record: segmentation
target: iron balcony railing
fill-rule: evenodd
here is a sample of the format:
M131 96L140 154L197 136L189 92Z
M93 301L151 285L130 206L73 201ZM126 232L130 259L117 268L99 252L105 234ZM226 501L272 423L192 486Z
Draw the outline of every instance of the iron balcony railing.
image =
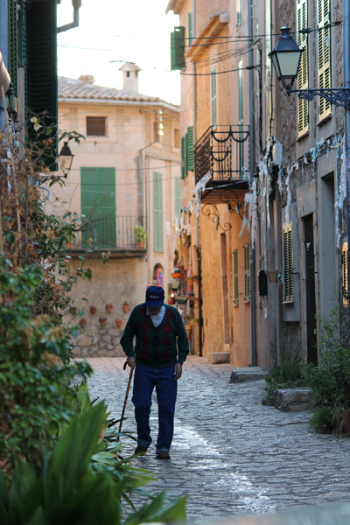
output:
M209 127L203 135L197 142L194 147L195 163L195 180L196 184L206 175L210 172L210 180L244 179L248 177L250 156L249 147L249 126L240 125L234 126L223 126Z
M87 250L100 251L111 251L115 252L136 251L141 250L146 252L146 241L139 241L137 237L142 233L142 228L145 230L146 221L144 216L96 216L96 214L82 218L81 229L75 232L74 237L71 242L65 246L68 251L83 251Z

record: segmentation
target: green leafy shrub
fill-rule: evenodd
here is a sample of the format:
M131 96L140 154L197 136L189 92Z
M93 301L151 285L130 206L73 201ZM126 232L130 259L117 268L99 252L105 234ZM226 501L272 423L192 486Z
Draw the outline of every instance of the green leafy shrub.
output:
M273 396L275 389L301 387L306 385L306 380L304 374L304 369L300 361L296 361L292 363L285 362L279 365L275 365L271 370L269 375L265 377L266 386L265 387L265 395L263 400L263 404L268 405L274 405Z
M70 346L69 333L64 327L57 325L56 319L46 314L33 316L35 305L34 295L43 280L43 271L39 266L25 265L13 271L12 263L2 257L0 261L0 458L7 463L12 453L19 453L32 464L41 460L42 449L51 447L61 428L65 426L74 412L71 407L77 391L71 385L72 379L77 376L83 377L92 371L88 363L69 363Z
M124 513L120 495L130 490L130 479L138 477L134 472L128 476L125 472L118 477L113 475L109 468L102 468L96 472L91 467L91 461L97 447L105 446L101 443L101 430L105 422L105 408L102 402L87 410L81 415L72 418L67 428L54 447L50 457L40 470L32 467L18 455L16 459L10 492L8 492L3 475L0 470L0 521L2 525L60 525L64 523L71 525L118 525L123 522L127 525L136 525L147 522L166 522L185 519L185 500L180 498L164 506L165 493L161 494L145 505L139 510L128 515Z
M312 406L314 413L310 423L313 428L317 431L342 432L342 410L350 408L350 349L347 343L349 327L343 326L342 311L339 306L335 306L328 317L318 318L320 327L319 332L318 347L321 351L319 366L308 365L305 370L306 379L312 390Z

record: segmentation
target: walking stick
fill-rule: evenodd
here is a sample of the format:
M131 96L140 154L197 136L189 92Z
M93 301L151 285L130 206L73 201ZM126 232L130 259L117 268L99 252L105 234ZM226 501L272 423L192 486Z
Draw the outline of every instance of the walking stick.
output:
M122 425L126 407L127 403L128 396L130 388L132 378L133 374L133 368L131 368L128 383L125 398L119 427L119 434L121 431ZM123 370L125 370L127 365L127 361L126 361L123 367Z

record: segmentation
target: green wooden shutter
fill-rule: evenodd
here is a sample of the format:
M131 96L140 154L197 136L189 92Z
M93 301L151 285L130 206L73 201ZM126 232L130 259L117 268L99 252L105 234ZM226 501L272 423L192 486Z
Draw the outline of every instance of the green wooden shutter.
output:
M187 128L187 133L186 138L187 136L186 145L186 153L187 171L193 171L194 169L194 147L193 140L193 128L192 126Z
M251 245L247 244L244 247L244 262L245 284L245 295L244 297L245 301L250 301L251 292L250 279L250 246Z
M192 14L192 12L189 12L188 15L188 44L189 46L192 44L193 38Z
M238 27L241 23L241 0L236 0L236 8L237 20L236 27Z
M234 302L237 306L239 303L239 289L238 284L239 286L238 277L238 251L237 249L233 251L234 259Z
M283 242L284 264L284 282L285 300L286 302L294 300L294 277L292 272L293 270L293 248L292 243L293 239L292 234L292 228L291 224L283 228Z
M83 248L106 249L115 249L117 245L116 242L116 203L115 168L81 168L81 212L85 217L84 222L88 223L87 228L83 230L82 241ZM126 227L126 225L121 226Z
M240 60L238 67L238 114L239 134L239 138L242 139L244 138L244 131L243 127L244 123L244 99L243 70L243 60ZM239 166L239 176L240 178L244 177L244 143L240 142L238 146Z
M153 172L153 224L154 246L154 250L164 252L163 235L163 202L162 179L162 173Z
M318 76L319 88L331 88L331 28L318 30ZM330 0L318 0L318 29L320 29L331 22L330 11ZM331 111L331 103L321 97L319 97L319 117L323 116Z
M8 0L8 69L11 79L13 86L14 94L17 98L17 92L18 88L17 84L18 76L18 43L17 20L17 2L13 0Z
M343 245L342 252L342 286L343 304L346 308L347 307L349 306L348 285L348 263L347 259L348 253L348 244L346 241Z
M175 177L174 181L175 183L175 188L174 186L175 194L175 215L179 215L181 213L182 203L181 181L180 177Z
M45 148L45 163L52 171L57 169L56 162L58 144L57 143L58 101L57 66L57 37L56 0L48 0L40 2L33 2L28 6L27 17L28 77L28 105L31 112L36 115L46 112L43 118L45 125L53 129L50 137L54 140L51 148ZM39 148L38 136L30 124L29 131L31 139L35 138ZM46 134L39 137L44 141L49 138Z
M217 125L217 92L216 71L216 67L214 67L211 71L211 115L212 125L215 129Z
M185 66L185 28L181 26L177 27L174 27L174 31L171 34L171 71L176 70L182 70Z
M298 44L299 48L303 48L305 50L302 54L301 61L298 73L298 89L308 89L308 35L300 33L301 30L308 27L308 5L307 0L297 0L297 24ZM298 99L298 134L304 134L309 128L309 101L302 99Z
M181 178L183 179L187 176L188 172L187 157L187 144L188 140L187 133L185 136L181 138Z

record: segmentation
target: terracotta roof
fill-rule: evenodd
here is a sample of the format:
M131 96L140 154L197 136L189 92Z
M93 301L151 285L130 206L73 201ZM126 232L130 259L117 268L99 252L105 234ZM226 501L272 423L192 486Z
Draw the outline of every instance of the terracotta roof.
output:
M158 97L153 97L142 95L138 93L127 92L122 90L118 90L114 88L110 88L97 86L89 82L81 80L71 79L63 77L58 77L58 99L80 99L93 100L91 99L99 100L120 101L149 102L159 103L164 102Z

